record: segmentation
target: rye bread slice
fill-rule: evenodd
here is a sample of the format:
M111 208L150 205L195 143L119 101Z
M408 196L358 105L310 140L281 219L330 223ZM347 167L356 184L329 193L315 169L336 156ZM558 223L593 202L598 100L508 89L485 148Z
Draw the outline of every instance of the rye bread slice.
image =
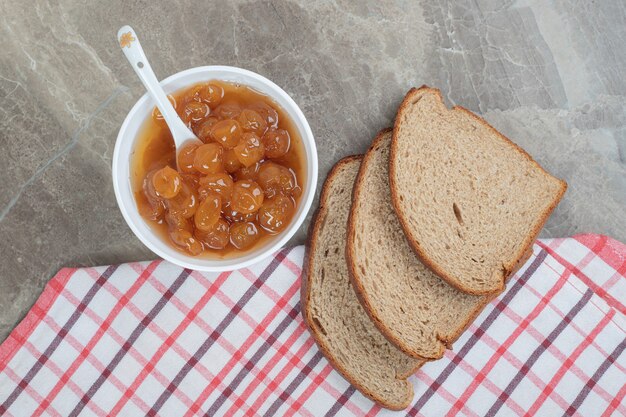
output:
M388 165L391 140L391 130L384 130L378 135L363 159L353 191L353 202L349 218L346 257L353 284L361 302L378 328L386 337L407 354L418 358L431 359L440 358L462 332L491 299L493 295L477 296L460 291L439 278L419 261L406 239L392 206L389 185Z
M359 156L346 158L337 163L328 176L321 195L319 208L311 228L303 276L302 297L304 319L322 352L332 365L353 385L366 396L388 408L397 410L406 408L413 397L413 387L406 379L424 362L404 354L385 339L371 321L359 302L350 283L345 258L346 225L351 202L351 193L361 160Z
M422 262L448 283L465 292L473 294L485 294L501 291L507 278L519 266L547 219L562 197L567 187L565 182L550 175L523 150L493 128L486 121L461 107L446 108L439 90L423 87L408 91L397 113L392 140L389 172L393 205L409 242Z

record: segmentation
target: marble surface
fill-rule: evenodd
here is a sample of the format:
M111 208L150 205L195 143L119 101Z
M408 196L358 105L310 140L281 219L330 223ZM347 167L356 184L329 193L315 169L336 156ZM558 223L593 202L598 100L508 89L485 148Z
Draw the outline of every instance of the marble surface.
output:
M460 104L478 113L523 147L550 171L569 182L569 190L544 230L542 236L566 236L582 232L604 233L626 242L626 47L626 3L619 0L498 1L494 0L367 1L335 0L214 1L88 2L75 0L20 2L0 0L0 175L0 341L5 337L37 298L48 279L62 266L96 265L155 258L132 234L117 209L110 177L111 156L117 132L128 110L144 91L118 48L114 33L125 23L134 26L159 78L191 67L210 64L235 65L261 73L283 87L301 106L316 136L320 159L320 179L340 157L364 151L377 131L391 124L397 105L410 87L425 84L441 88L449 104ZM305 226L292 243L303 243Z

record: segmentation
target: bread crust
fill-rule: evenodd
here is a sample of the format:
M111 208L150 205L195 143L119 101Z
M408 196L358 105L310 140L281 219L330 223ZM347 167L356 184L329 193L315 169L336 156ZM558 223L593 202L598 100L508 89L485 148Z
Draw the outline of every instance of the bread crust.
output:
M487 305L497 297L504 292L504 289L500 291L482 296L484 300L476 309L471 312L467 319L450 340L446 340L445 342L448 349L452 350L452 344L466 331L469 326L484 309ZM511 276L523 266L533 254L532 247L530 247L522 256L510 274L506 277L505 286Z
M456 106L448 110L444 103L441 91L424 85L419 88L412 88L408 91L399 107L394 124L389 161L389 176L392 204L405 235L411 247L421 261L425 265L446 282L459 290L469 294L490 296L492 299L504 290L506 281L523 263L525 254L529 251L548 218L560 201L567 188L566 182L553 176L542 167L524 150L489 124L482 118L462 107ZM432 93L437 96L447 111L453 111L464 112L509 144L544 174L557 180L560 185L559 191L549 206L541 215L539 221L523 240L519 250L508 262L502 265L502 278L498 285L484 291L480 291L466 286L444 271L421 247L400 207L397 186L395 179L396 173L395 161L398 147L398 135L401 119L400 115L417 102L424 93Z
M301 283L301 307L305 325L307 326L317 345L332 366L351 384L355 387L368 398L386 408L397 411L402 410L409 406L413 397L413 385L406 379L421 367L422 363L418 363L414 369L409 373L405 375L397 375L397 379L404 380L406 388L405 402L400 404L388 403L374 393L366 389L355 380L352 376L335 358L330 352L329 348L321 337L312 317L309 308L309 300L310 296L309 279L312 267L312 258L311 254L316 252L316 248L317 236L328 210L327 203L329 188L328 186L336 174L347 164L357 161L362 161L363 155L353 155L344 158L337 162L328 174L324 183L320 197L320 202L309 227L308 240L305 248L304 265Z

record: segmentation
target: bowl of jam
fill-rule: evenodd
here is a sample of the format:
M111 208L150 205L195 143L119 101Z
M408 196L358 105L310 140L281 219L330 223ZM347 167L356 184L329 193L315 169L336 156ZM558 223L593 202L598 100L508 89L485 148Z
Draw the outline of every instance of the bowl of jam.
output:
M134 233L149 249L168 261L191 269L209 271L226 271L241 268L263 259L282 247L300 227L310 208L316 188L318 163L314 138L305 116L290 96L274 83L258 74L235 67L207 66L190 69L168 77L161 84L180 117L203 143L183 146L176 165L175 147L171 134L162 116L147 94L140 98L129 113L119 131L113 157L112 175L117 202L126 221Z

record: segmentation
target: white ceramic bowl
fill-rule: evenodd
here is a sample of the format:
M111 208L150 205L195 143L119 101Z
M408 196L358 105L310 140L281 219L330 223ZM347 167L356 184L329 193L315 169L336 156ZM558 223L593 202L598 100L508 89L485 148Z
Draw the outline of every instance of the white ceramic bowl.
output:
M223 259L210 259L189 256L175 249L161 238L139 214L133 195L130 178L130 161L138 133L143 123L150 115L154 105L147 93L142 96L132 108L121 126L117 139L113 156L112 169L113 184L118 205L127 223L138 238L150 249L164 259L181 266L195 270L210 271L227 271L242 268L265 258L283 246L299 228L305 218L313 200L317 183L318 167L317 153L314 138L308 122L300 109L290 96L273 82L262 76L250 71L234 67L224 66L205 66L185 70L169 77L160 83L167 94L196 83L215 79L247 85L271 97L286 111L293 121L301 136L305 152L307 166L305 184L298 208L288 228L261 246L240 256Z

